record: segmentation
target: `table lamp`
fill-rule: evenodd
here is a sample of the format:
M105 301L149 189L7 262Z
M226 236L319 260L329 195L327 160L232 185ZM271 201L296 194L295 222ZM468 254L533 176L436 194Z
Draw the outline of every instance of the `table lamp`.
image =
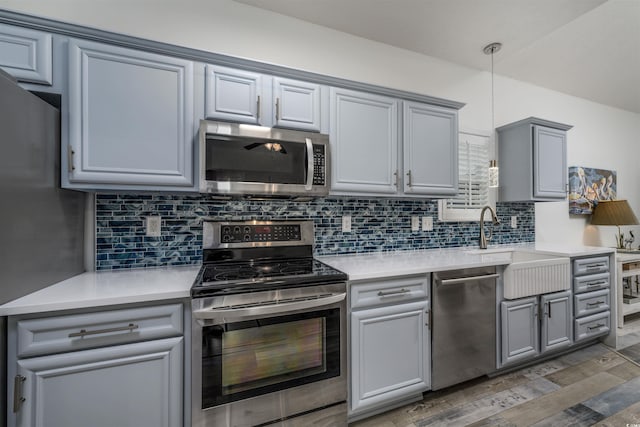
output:
M591 225L614 225L618 227L618 234L616 237L618 249L624 249L624 240L623 235L620 230L620 225L638 225L639 223L634 213L626 200L612 200L608 201L599 201L595 207L591 219Z

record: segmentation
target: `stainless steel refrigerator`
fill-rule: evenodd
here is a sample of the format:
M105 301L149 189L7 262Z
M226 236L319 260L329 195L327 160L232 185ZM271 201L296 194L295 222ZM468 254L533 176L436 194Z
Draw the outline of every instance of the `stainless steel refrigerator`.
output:
M84 271L83 245L84 237L85 193L60 189L60 115L59 110L35 95L19 87L9 75L0 69L0 305ZM6 425L6 318L0 317L0 359L1 365L0 384L2 395L0 399L0 426Z

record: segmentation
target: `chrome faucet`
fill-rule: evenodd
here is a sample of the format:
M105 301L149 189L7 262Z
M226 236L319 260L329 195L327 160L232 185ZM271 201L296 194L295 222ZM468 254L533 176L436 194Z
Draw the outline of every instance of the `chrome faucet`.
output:
M493 225L499 225L500 223L494 211L491 207L487 205L482 208L480 218L480 226L479 249L487 249L487 240L491 240L492 234L492 228L488 237L485 235L484 228L484 216L487 209L490 211Z

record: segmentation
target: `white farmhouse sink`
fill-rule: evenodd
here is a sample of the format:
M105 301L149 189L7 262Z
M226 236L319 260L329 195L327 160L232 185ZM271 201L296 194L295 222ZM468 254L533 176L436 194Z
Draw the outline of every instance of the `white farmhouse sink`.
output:
M570 270L570 259L566 257L561 257L530 252L513 251L511 264L505 267L503 278L505 299L513 299L570 289L571 285Z

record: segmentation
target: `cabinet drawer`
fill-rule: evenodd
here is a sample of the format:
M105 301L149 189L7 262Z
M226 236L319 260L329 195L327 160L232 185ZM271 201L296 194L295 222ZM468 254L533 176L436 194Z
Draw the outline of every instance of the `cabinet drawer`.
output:
M609 288L610 284L610 273L606 272L608 273L603 273L579 277L574 278L573 284L575 293L580 293L597 290Z
M606 311L601 313L575 320L575 342L602 335L609 333L610 328L610 312Z
M586 316L610 309L610 291L606 289L604 290L597 291L576 295L574 297L575 316L577 317Z
M577 259L573 261L573 272L575 276L580 275L600 273L609 271L609 256L603 256L601 257L596 257Z
M379 280L368 282L352 284L349 290L350 294L351 308L357 308L375 306L420 299L425 301L428 297L428 276L424 275L410 277L397 279Z
M23 357L72 351L182 335L183 331L182 304L171 304L167 305L68 315L35 319L21 320L17 321L18 349L18 357Z

